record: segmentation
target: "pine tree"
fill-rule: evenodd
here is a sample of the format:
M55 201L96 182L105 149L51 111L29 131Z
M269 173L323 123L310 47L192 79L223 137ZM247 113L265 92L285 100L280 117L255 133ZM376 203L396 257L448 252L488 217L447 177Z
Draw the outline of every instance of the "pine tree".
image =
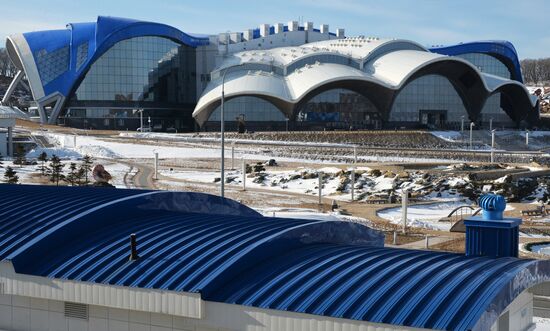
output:
M65 165L64 165L61 161L56 155L52 155L49 166L51 171L49 175L50 177L50 181L58 186L59 186L59 181L64 179L66 177L63 173L63 169Z
M47 153L43 151L38 157L37 160L41 162L41 166L39 168L43 176L46 175L47 168L45 164L48 160L48 158Z
M73 162L71 162L69 168L69 173L65 178L66 181L72 186L79 184L78 181L78 173L77 164Z
M26 160L25 151L24 147L20 144L18 144L15 153L16 157L13 163L16 164L18 164L21 168L22 166L22 165L26 164Z
M9 166L6 169L4 174L5 182L9 184L17 184L19 179L15 170Z
M84 174L84 180L83 185L87 185L90 183L88 174L89 174L92 169L93 162L93 158L89 155L88 156L87 154L83 156L81 165L79 170Z

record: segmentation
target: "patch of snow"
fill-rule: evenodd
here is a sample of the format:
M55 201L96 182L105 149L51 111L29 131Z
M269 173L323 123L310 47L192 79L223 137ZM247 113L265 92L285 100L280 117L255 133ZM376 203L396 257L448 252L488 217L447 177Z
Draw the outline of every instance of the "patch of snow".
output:
M457 131L431 131L430 133L436 137L449 142L455 142L460 140L461 138L461 133Z
M468 203L461 201L454 201L452 202L445 202L429 204L409 206L407 212L407 225L409 226L437 230L449 231L452 225L450 222L439 222L440 219L446 217L454 209L461 206L468 205ZM383 209L377 213L378 216L391 222L397 224L402 224L402 207L395 207L393 208Z
M66 159L73 160L79 159L83 156L80 153L74 150L62 147L48 148L42 148L38 147L33 149L26 154L26 159L34 159L38 158L41 153L44 152L48 155L48 159L55 155L63 160L68 160Z

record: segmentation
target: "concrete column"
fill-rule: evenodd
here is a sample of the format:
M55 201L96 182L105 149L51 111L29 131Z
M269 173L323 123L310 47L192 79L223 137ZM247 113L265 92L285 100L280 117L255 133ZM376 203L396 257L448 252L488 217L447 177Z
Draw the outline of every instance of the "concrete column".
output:
M8 155L9 157L13 157L14 150L13 141L13 127L8 127Z

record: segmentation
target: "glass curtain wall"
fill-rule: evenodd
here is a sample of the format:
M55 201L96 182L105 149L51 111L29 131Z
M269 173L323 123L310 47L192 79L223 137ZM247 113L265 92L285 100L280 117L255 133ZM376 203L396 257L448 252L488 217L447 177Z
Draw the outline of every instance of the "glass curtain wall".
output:
M139 114L132 112L134 108L145 108L144 116L151 117L156 121L156 125L165 128L186 122L189 130L193 128L193 121L190 116L196 99L196 66L195 49L161 37L138 37L119 42L104 54L92 65L71 99L69 103L69 108L66 118L72 118L85 117L89 123L93 118L138 118ZM99 121L104 127L107 121Z

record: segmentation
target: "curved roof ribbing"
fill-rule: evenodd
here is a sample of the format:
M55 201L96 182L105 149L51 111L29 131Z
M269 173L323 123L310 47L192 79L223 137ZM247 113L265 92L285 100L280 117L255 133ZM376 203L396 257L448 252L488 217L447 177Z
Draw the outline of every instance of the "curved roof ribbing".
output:
M496 85L494 76L479 72L478 68L463 59L430 52L415 43L402 40L383 40L363 38L350 38L348 39L323 41L309 44L299 47L286 47L269 50L236 53L224 61L199 100L193 114L198 123L202 125L220 103L222 79L220 73L230 70L225 83L225 94L227 98L247 95L261 97L275 104L287 117L291 117L297 105L312 96L311 91L342 87L350 88L366 96L375 103L380 111L387 114L399 91L413 79L425 74L439 74L449 78L461 96L472 119L479 115L488 97L497 92L512 93L511 100L522 100L505 110L517 122L538 115L536 99L531 97L527 89L520 83L513 80L499 79ZM263 64L258 70L249 70L253 64ZM288 71L296 62L302 66ZM272 70L275 66L282 70Z
M170 39L176 42L194 47L208 44L208 37L189 35L173 27L163 24L115 17L99 16L96 22L82 23L69 23L65 29L33 32L10 36L6 43L10 56L16 65L26 73L35 101L57 92L66 97L93 63L117 42L127 39L144 36L156 36ZM56 72L50 73L40 68L41 58L47 58L49 69L56 71L56 67L61 67Z
M416 327L452 330L484 330L489 328L500 314L522 291L541 282L550 281L550 262L510 258L493 259L438 252L382 248L383 236L359 224L346 222L305 220L263 217L248 208L230 200L198 193L11 185L1 185L0 190L0 260L11 260L16 272L39 276L116 285L200 293L203 300L244 305L325 316ZM139 260L128 262L128 237L131 232L137 235Z

